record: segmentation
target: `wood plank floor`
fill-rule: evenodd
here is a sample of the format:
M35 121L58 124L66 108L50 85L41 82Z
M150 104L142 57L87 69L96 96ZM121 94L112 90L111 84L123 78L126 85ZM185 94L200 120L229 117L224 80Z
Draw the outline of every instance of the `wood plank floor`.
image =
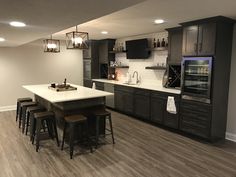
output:
M86 152L80 153L80 149L76 148L74 159L70 161L69 156L68 147L65 151L61 151L53 140L46 140L41 143L41 147L38 153L35 152L35 147L29 142L29 137L22 134L15 122L15 111L9 111L0 113L0 177L236 177L236 147L235 143L228 142L221 144L214 145L200 142L194 140L139 121L118 113L112 111L113 122L116 144L113 146L108 136L107 143L99 148L93 153Z

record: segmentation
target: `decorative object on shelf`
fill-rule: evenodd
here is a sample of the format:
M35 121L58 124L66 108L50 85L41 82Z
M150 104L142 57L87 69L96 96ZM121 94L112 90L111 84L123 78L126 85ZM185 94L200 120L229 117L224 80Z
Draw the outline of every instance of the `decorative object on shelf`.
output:
M114 46L112 51L109 52L112 53L120 53L118 52L122 53L120 52L125 52L124 48L123 43L116 43Z
M43 40L44 44L44 52L47 52L56 53L60 52L60 40L52 39L52 34L50 39L47 39Z
M156 48L157 46L157 44L155 39L154 37L153 44L153 48Z
M111 80L117 80L117 72L113 72L115 73L111 73L108 75L108 79Z
M89 39L89 36L87 32L79 32L77 29L77 25L76 27L76 31L71 31L73 32L66 33L66 43L67 49L88 49L89 47L88 43Z
M166 47L166 43L164 38L163 38L161 43L161 47Z
M156 47L158 47L156 48L161 47L160 41L161 40L157 39L157 42Z

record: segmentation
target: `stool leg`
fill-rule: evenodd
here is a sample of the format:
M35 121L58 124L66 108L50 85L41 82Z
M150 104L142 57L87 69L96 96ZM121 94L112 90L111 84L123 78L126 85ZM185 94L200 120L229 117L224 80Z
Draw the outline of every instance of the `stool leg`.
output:
M74 144L74 124L72 124L74 123L70 124L70 138L69 142L70 150L70 158L71 160L73 156Z
M61 150L63 150L64 146L65 137L67 124L66 122L64 123L63 136L62 141Z
M100 118L98 115L96 118L96 143L95 148L97 149L99 137L99 128Z
M26 111L27 107L23 107L23 108L22 112L23 110L22 115L22 119L21 117L22 121L22 123L21 121L22 125L22 133L24 133L25 127L26 113Z
M110 127L112 138L113 144L115 144L113 132L113 128L112 124L111 115L109 115L109 121Z
M39 139L40 135L41 125L42 124L41 120L36 120L36 152L38 152L39 146Z
M30 112L28 112L26 116L26 131L25 133L27 136L29 124L30 118Z
M54 117L52 121L53 125L53 128L55 135L58 147L60 146L60 143L59 142L57 129L56 122L55 118Z
M85 124L86 134L86 138L88 142L88 144L90 148L90 152L92 153L93 152L91 139L90 138L89 128L88 125L88 121L86 121Z
M22 111L22 107L20 107L19 116L18 114L19 122L19 129L21 127L21 123Z
M17 106L16 115L16 123L18 119L19 109L19 102L17 102Z
M31 116L31 122L30 127L31 125L30 130L31 131L30 133L31 137L30 135L30 139L32 142L33 145L34 143L35 134L36 128L36 121L33 114Z

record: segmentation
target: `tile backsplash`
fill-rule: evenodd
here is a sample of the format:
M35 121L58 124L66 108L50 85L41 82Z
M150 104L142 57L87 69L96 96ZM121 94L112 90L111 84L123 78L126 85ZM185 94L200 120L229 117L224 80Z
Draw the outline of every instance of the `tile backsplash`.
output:
M157 66L157 64L162 65L166 65L166 61L168 53L167 51L152 51L150 57L147 59L127 59L126 57L126 53L117 53L116 56L116 60L118 64L124 65L128 65L130 69L117 69L118 79L121 80L125 80L127 72L132 75L134 71L138 71L141 81L141 83L146 83L161 84L162 80L165 70L155 70L145 69L145 67L150 66ZM157 41L158 38L160 41L164 38L166 42L167 40L168 33L166 32L162 32L160 33L154 33L145 35L141 35L137 36L118 39L116 41L117 44L121 44L125 45L125 41L130 40L145 38L148 38L150 47L152 47L154 37Z

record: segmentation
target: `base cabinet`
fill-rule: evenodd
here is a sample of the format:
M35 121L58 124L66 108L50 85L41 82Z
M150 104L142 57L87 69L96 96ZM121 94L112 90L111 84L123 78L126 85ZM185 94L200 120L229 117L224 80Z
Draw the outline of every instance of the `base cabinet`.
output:
M115 109L117 109L117 110L127 114L133 115L134 102L133 89L128 87L115 85L114 89L115 97Z
M180 109L181 113L180 120L180 129L185 132L195 135L205 138L210 138L211 122L211 113L212 109L210 104L208 104L192 101L186 100L182 100L181 102Z
M134 99L134 115L139 118L147 120L150 120L150 91L142 89L137 89L135 90Z

